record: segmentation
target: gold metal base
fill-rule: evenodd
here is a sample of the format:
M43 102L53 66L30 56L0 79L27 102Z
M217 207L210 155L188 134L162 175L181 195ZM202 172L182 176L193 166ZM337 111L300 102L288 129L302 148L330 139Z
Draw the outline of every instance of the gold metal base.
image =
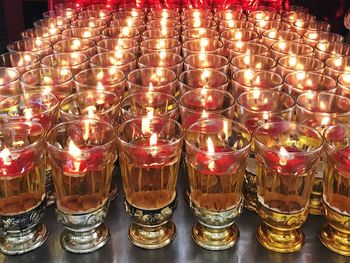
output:
M224 250L233 247L237 242L239 238L239 231L235 223L227 227L221 228L212 228L203 225L197 222L194 226L192 230L192 237L195 242L201 247L206 249L215 251Z
M244 191L244 208L245 208L250 211L257 213L257 193L252 192Z
M322 195L323 189L322 182L322 178L315 178L315 182L314 183L312 192L310 196L310 204L309 208L310 210L310 214L315 215L324 215L324 208L322 200Z
M151 226L141 225L136 223L132 223L129 229L128 236L131 243L138 247L146 249L156 249L164 247L171 243L174 239L176 235L176 227L172 221L168 220L164 224L156 226Z
M322 228L319 236L322 243L330 250L338 254L345 256L350 256L350 233L346 233L338 231L337 229L333 228L328 224L327 224L322 227Z
M299 251L302 247L304 243L304 235L300 228L295 230L285 231L278 230L270 227L263 223L258 226L256 235L259 242L266 248L273 251L281 253L289 253Z
M189 194L190 196L189 192L190 190L189 189L185 189L183 195L184 195L184 199L187 204L189 204L190 203L189 198Z
M119 191L116 183L115 182L111 182L111 184L109 194L109 200L110 202L116 199L119 195Z
M256 167L255 157L250 157L248 161L248 164L250 164L250 169L246 169L244 180L243 188L244 202L244 207L250 211L257 213L257 204L258 202L257 195L256 174L251 171L255 171Z

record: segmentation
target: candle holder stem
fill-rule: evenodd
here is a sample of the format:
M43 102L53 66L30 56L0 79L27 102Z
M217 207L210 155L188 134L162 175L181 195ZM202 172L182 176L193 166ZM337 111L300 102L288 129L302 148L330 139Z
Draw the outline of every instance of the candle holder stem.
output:
M103 222L107 214L109 203L108 201L104 206L93 212L85 214L67 214L61 211L56 210L58 221L62 223L66 228L62 233L60 238L61 246L66 250L70 252L80 254L93 252L101 248L109 241L110 237L110 233L108 228Z
M310 214L315 215L322 215L324 214L324 210L322 200L323 187L322 184L323 178L321 177L317 177L316 175L315 179L310 197Z
M43 215L46 208L46 199L40 205L30 211L23 213L15 215L7 216L0 216L0 226L1 230L5 230L4 232L0 231L0 252L7 255L19 255L34 250L42 245L46 240L48 236L48 232L44 224L39 223Z
M54 204L55 204L56 198L55 191L54 187L52 174L51 167L47 167L50 169L48 170L46 170L46 176L45 174L46 182L45 187L46 189L47 205L50 206Z
M321 230L320 235L320 239L323 244L329 249L334 252L346 256L350 256L350 248L349 243L350 237L350 233L347 226L350 221L350 217L342 215L336 212L324 203L325 208L325 212L328 220L328 224L324 225Z
M309 211L306 209L298 213L294 213L286 214L278 213L264 207L259 203L258 204L257 210L259 215L262 219L263 223L258 226L257 231L257 238L260 243L265 247L270 250L281 253L289 253L299 251L302 247L304 243L304 235L300 227L301 222L305 222Z

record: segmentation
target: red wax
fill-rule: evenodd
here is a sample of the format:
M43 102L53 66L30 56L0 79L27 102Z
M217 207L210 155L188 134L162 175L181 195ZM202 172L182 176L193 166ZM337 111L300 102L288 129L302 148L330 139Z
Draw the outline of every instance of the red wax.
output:
M272 171L280 174L284 176L300 175L306 172L306 157L299 154L303 152L294 147L287 147L286 145L285 149L288 153L288 157L282 159L279 153L281 147L276 147L274 150L276 151L270 151L260 152L260 155L262 155L262 160L268 167ZM258 157L259 159L259 154Z
M35 168L35 163L39 163L39 160L34 160L34 154L33 150L29 150L25 151L21 151L19 155L19 153L12 153L10 156L10 160L5 160L0 157L0 177L14 177L23 175L27 173Z
M215 146L215 153L200 152L196 155L197 169L200 173L213 175L218 176L226 174L230 167L234 165L237 161L233 154L219 154L224 153L232 152L232 148L225 146ZM202 148L201 151L207 151L207 148Z
M270 122L281 122L285 121L282 117L278 116L270 116L272 117L267 120L266 120L262 118L258 118L258 117L247 119L244 123L245 127L251 132L253 132L260 126L265 123Z
M346 148L339 150L335 151L332 155L332 159L333 158L335 163L335 167L339 172L342 176L350 177L350 147L346 147Z

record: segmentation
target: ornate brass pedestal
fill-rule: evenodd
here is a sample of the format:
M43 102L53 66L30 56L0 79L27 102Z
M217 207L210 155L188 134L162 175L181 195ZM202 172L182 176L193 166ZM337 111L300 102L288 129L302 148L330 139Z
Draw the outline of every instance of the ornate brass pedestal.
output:
M256 212L257 202L257 195L256 174L256 167L255 154L251 153L249 158L248 158L246 171L245 174L243 187L244 201L244 207L253 212Z

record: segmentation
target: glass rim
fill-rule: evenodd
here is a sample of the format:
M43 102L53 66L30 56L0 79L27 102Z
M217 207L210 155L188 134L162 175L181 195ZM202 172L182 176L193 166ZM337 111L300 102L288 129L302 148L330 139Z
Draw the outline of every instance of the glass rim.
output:
M88 39L89 39L100 36L100 30L98 28L94 28L85 26L86 27L73 27L62 30L62 36L70 38L71 37L75 37L73 36L74 31L83 30L88 30L88 31L93 33L94 34L89 37L84 37L76 36L77 38ZM72 35L67 35L67 32L72 32L70 34L72 33Z
M170 85L176 82L178 79L174 71L166 67L145 67L143 68L137 68L129 72L126 77L126 80L129 84L134 85L140 87L149 87L149 84L147 85L138 84L133 81L130 80L129 77L131 74L135 74L135 72L137 72L149 70L155 70L160 69L169 73L173 75L173 76L167 83L160 85L156 85L152 83L153 87L155 88L159 88L164 87L168 85Z
M233 60L238 60L242 58L244 59L247 56L251 57L251 58L266 59L266 61L272 62L272 64L269 69L261 69L264 70L272 70L276 68L277 66L277 61L273 58L270 56L265 55L261 54L239 54L241 55L233 56L229 62L230 65L234 67L238 68L236 65L232 64ZM248 66L247 68L252 68L247 65ZM240 69L246 69L244 68L239 68ZM269 62L268 64L270 64Z
M146 53L138 57L137 62L138 64L143 66L144 68L147 67L152 67L150 66L149 66L145 63L140 60L145 59L145 57L154 56L160 56L160 52L149 52L151 53ZM169 66L165 65L164 67L169 68L175 67L184 62L184 60L182 56L176 53L168 52L164 52L165 59L168 56L172 56L176 57L179 62L178 62L174 65Z
M89 90L87 91L78 92L65 97L59 104L59 110L61 114L69 117L80 118L85 118L89 115L88 114L80 115L76 115L69 113L66 111L62 109L63 105L65 104L70 105L74 99L75 98L81 96L86 97L86 95L91 94L104 94L110 96L114 98L113 101L115 101L115 104L109 105L111 106L107 109L101 112L94 112L94 116L104 115L116 109L120 106L121 100L118 96L113 93L106 91L93 90Z
M10 85L14 83L19 81L20 75L20 74L15 68L9 67L4 67L0 66L0 73L1 71L6 72L5 74L10 71L11 72L14 74L15 74L13 79L10 75L10 81L8 82L2 83L1 82L0 87L4 87L8 85Z
M281 57L277 60L277 65L286 69L295 71L296 69L282 64L281 61L286 60L290 57L294 57L296 60L301 59L308 61L316 62L319 66L318 68L311 70L298 70L307 72L311 71L316 72L325 68L325 63L321 61L321 60L314 57L310 57L302 55L286 55ZM306 64L308 64L307 62Z
M282 41L274 43L271 45L271 49L272 51L287 55L290 53L284 53L283 51L275 47L279 46L282 43L284 43L291 46L304 47L311 49L311 51L306 53L304 53L300 55L305 56L305 54L309 54L314 52L314 47L311 46L307 44L300 42L298 42L294 40L285 40L287 41ZM296 54L294 55L298 55L300 54Z
M229 59L226 58L228 57L218 54L208 53L204 52L203 54L207 57L206 58L212 57L210 58L218 58L222 61L224 62L224 63L214 67L213 66L209 67L202 67L205 68L209 68L218 69L229 65L230 63ZM184 63L189 65L192 66L194 65L188 61L191 58L195 57L199 57L202 53L193 53L184 58Z
M215 92L220 93L227 98L232 99L232 102L228 106L223 109L210 110L206 110L204 109L207 113L212 114L218 114L227 111L235 106L237 101L235 97L229 92L227 90L223 90L211 88L194 88L196 89L191 89L182 94L178 100L179 108L192 113L201 113L197 110L196 110L189 108L185 105L184 104L183 99L184 101L184 96L189 96L190 93L199 93L203 90L206 90L206 92Z
M72 124L77 123L81 123L88 122L89 124L94 123L98 123L103 124L104 127L108 127L113 134L113 136L106 142L100 145L95 145L92 147L87 149L81 148L83 149L78 148L82 153L86 152L85 153L102 148L108 145L110 145L114 143L116 138L116 134L115 129L113 125L106 121L95 119L83 118L79 119L78 119L57 124L51 128L48 132L46 136L46 143L48 147L48 148L52 148L62 153L70 153L69 149L62 149L51 143L49 139L53 136L52 135L54 131L58 131L59 128Z
M111 69L112 69L116 72L113 74L117 73L121 75L122 77L123 78L117 81L118 82L113 82L113 84L101 84L105 87L112 87L120 84L127 79L123 71L114 67L91 67L83 70L73 76L73 80L76 85L91 86L96 86L99 81L96 82L96 84L88 84L84 82L80 81L77 80L78 75L80 78L83 74L87 74L90 70L90 72L99 70L104 72L108 71L108 75Z
M135 27L131 27L115 26L111 26L113 27L108 27L104 29L100 32L100 36L103 38L108 39L118 39L118 38L133 39L138 38L140 35L140 31ZM134 35L130 35L116 36L112 36L108 33L105 33L114 29L124 29L122 28L126 28L129 30L134 30L136 34Z
M134 62L136 62L136 56L131 52L126 50L122 50L116 51L110 50L108 51L104 51L96 54L92 56L89 60L92 67L113 67L117 69L120 67L122 67ZM94 61L97 60L99 58L110 57L108 56L117 53L115 52L119 52L125 54L131 58L131 60L130 61L126 61L120 60L118 61L123 61L124 63L116 65L110 65L104 66L103 64L105 63L95 63L99 61Z
M189 39L185 41L182 43L181 44L182 49L186 50L187 51L198 53L202 52L207 53L214 52L219 49L223 48L224 45L223 45L222 41L219 40L214 38L195 38L193 39ZM188 47L189 43L198 42L200 43L203 40L208 40L209 42L211 41L214 45L214 43L219 45L217 47L216 45L213 49L207 50L207 49L203 51L201 50L195 50L191 49Z
M92 17L85 17L83 18L79 18L75 20L70 22L71 29L72 28L83 28L85 27L94 28L96 29L102 27L107 26L107 22L103 19L102 18L100 19ZM102 24L95 26L94 27L85 25L83 26L79 26L78 24L79 22L82 23L86 21L91 21L91 20L95 22L95 21Z
M56 27L52 28L46 27L32 27L34 28L25 29L24 32L23 30L21 36L22 34L23 39L32 38L38 38L45 39L57 36L61 34L63 30L60 29ZM42 32L48 31L49 33L49 35L44 37L45 36L39 36L37 35L37 31ZM25 34L32 33L34 33L35 31L35 36L25 36ZM54 34L51 33L52 30L55 30Z
M268 149L268 151L279 154L280 150L274 149L266 145L258 139L257 135L260 130L264 130L265 126L278 125L288 125L288 131L290 128L292 124L295 128L302 128L307 130L315 135L316 135L320 142L319 142L318 146L311 150L312 151L304 152L299 152L293 153L295 152L289 153L287 150L288 154L291 154L304 155L302 156L314 154L321 151L323 147L324 143L324 140L322 134L315 129L309 126L301 124L296 122L288 121L284 121L282 122L272 122L264 123L255 130L254 135L254 143L259 145L264 149Z
M15 68L20 68L20 69L29 67L30 66L34 65L40 62L40 59L38 55L33 52L27 51L18 51L14 52L8 52L0 54L0 58L6 58L11 56L14 55L22 56L27 55L31 56L32 59L34 59L34 61L30 60L30 63L26 64L22 66L18 66L16 65L14 66L12 65L8 67L6 66L0 65L0 67L12 68L17 69ZM0 64L2 64L1 62Z
M331 61L333 61L341 59L343 63L344 59L346 61L348 65L345 66L350 67L350 56L333 56L328 58L327 58L325 62L325 67L327 67L332 70L335 71L339 72L343 72L345 70L338 69L340 68L336 66L336 68L331 65L330 66Z
M154 41L156 40L160 40L157 38L149 38L151 39L146 39L140 42L140 48L145 48L151 50L156 50L154 51L161 50L170 50L172 49L181 47L181 42L179 40L172 38L161 38L162 40L171 42L176 43L176 45L169 47L160 48L145 46L145 43L148 42Z
M4 123L0 124L0 130L3 130L4 127L13 127L17 125L27 125L28 129L34 126L35 126L40 129L40 137L38 138L34 141L27 145L23 146L17 147L14 149L13 149L6 147L2 148L1 151L6 148L10 150L11 153L17 153L32 147L34 147L40 143L41 142L45 142L46 134L46 133L43 127L40 123L32 121L14 121L16 122L12 122Z
M65 68L69 69L69 68L81 65L85 63L89 62L89 59L83 52L79 51L76 51L72 52L67 52L53 53L48 55L44 57L40 60L40 64L45 66L46 67L54 67L52 64L47 64L42 62L45 61L51 58L56 58L62 56L69 56L73 54L77 54L79 57L83 58L83 61L74 64L70 63L67 65L56 65L55 67L60 68ZM56 60L57 62L57 59ZM73 79L73 76L72 77Z
M97 47L104 48L108 49L107 48L106 46L101 45L101 43L105 43L112 42L110 43L116 42L114 43L118 44L118 41L121 39L124 41L129 41L135 43L133 44L137 43L135 44L137 45L129 47L125 50L131 49L139 46L137 40L131 38L105 38L100 40L96 43L96 45ZM110 49L110 51L116 50L114 49ZM122 47L121 50L124 50Z
M172 146L177 144L183 140L185 135L184 129L180 123L172 118L160 116L153 116L150 120L150 121L155 120L161 120L166 121L166 123L170 122L174 124L176 128L180 129L180 134L177 133L174 137L177 139L173 141L166 144L156 146L158 148L163 148L168 146ZM116 134L117 140L124 145L131 148L151 149L155 147L155 146L148 146L136 145L130 142L128 142L122 139L120 135L123 129L130 123L140 121L141 124L143 119L148 117L146 116L142 117L138 117L130 119L122 123L118 128Z
M199 31L203 28L188 28L186 29L181 31L181 35L182 37L186 37L190 39L187 40L194 39L198 39L202 38L201 36L195 37L191 36L193 35L187 34L191 31ZM205 29L203 30L208 31L212 33L213 33L213 34L212 38L219 37L220 35L218 31L214 29L210 28L204 28Z
M350 79L350 72L346 72L341 74L337 77L337 82L340 86L341 84L341 88L350 90L350 81L348 87L346 85L343 81L343 79L345 76L349 76L349 81Z
M33 88L34 87L58 87L62 85L68 84L69 82L73 80L73 75L71 71L67 68L59 68L51 66L47 66L49 67L41 67L32 69L25 72L20 76L20 79L19 79L22 84L23 85L28 86ZM23 78L32 73L32 74L38 72L44 72L47 71L52 71L60 77L57 77L57 80L59 80L59 83L54 84L50 85L46 85L38 84L37 85L31 84L24 80L25 79ZM66 72L68 76L62 83L61 71L63 70L66 71Z
M270 113L274 114L276 113L280 113L282 114L290 111L294 109L296 105L296 99L292 97L292 96L285 92L272 89L254 89L255 88L245 91L238 96L237 101L238 106L242 107L252 112L257 113ZM249 108L241 102L242 98L246 95L252 93L257 90L263 93L273 93L287 97L289 99L291 99L292 105L287 108L279 110L256 110Z
M260 53L255 53L258 55L264 53L269 52L269 47L262 43L255 42L251 41L239 41L239 42L245 44L243 45L248 45L260 47L266 50ZM238 50L231 47L234 46L236 47L236 43L238 42L234 42L231 41L228 45L228 49L231 50L233 50L235 52L241 52L241 50ZM246 53L241 53L242 55ZM246 52L248 51L244 51L242 52Z
M326 145L328 145L332 146L332 143L328 136L330 131L332 130L339 127L340 128L344 128L350 131L350 124L342 123L338 123L333 125L332 125L325 128L322 135L323 135L324 141ZM336 146L336 150L341 150L345 148L347 148L350 146L343 146L339 148L337 147Z
M221 71L217 70L213 68L201 68L203 69L197 68L193 68L195 69L190 69L182 71L178 77L178 82L179 80L180 85L183 85L187 87L191 90L198 88L198 87L189 86L188 84L183 81L183 79L186 74L190 74L194 71L199 71L197 72L204 71L210 71L220 75L225 78L225 83L223 83L220 85L214 88L214 87L207 85L205 85L201 88L208 87L214 89L219 89L228 85L229 83L229 78L226 74Z
M243 152L250 148L252 143L253 137L252 133L243 125L239 122L234 120L221 117L214 117L216 118L205 119L197 121L189 126L186 131L185 134L185 138L184 138L186 145L187 145L196 151L206 154L211 155L230 155ZM242 132L244 131L249 137L248 141L245 146L239 149L232 149L231 147L231 151L226 152L222 152L208 153L208 151L202 149L197 147L191 142L188 140L187 136L190 131L195 127L199 125L201 125L201 127L205 127L205 123L209 123L215 121L215 122L220 121L225 121L230 122L235 129L235 130L239 130L239 128ZM200 133L200 131L197 132Z
M276 77L280 79L279 83L267 86L268 89L272 88L273 89L278 88L278 87L283 85L284 83L283 77L279 74L275 72L268 70L263 70L257 69L259 70L253 69L253 73L263 73L268 74ZM257 87L255 85L253 86L249 86L244 83L243 83L235 78L235 75L242 74L243 74L244 71L251 70L250 68L246 68L244 69L240 69L235 72L232 74L232 78L230 81L234 82L243 87L250 89L253 87ZM262 88L258 87L258 89L265 89L267 88Z
M327 54L331 54L332 56L337 55L344 56L343 54L339 53L332 54L332 50L329 50L330 46L333 50L334 47L345 47L349 49L350 49L350 44L341 42L331 42L325 41L327 42L318 42L315 47L315 51L321 52ZM326 49L324 50L321 49L320 46L326 46Z
M303 36L296 32L288 30L282 30L270 29L263 32L262 36L272 40L276 40L280 41L279 37L278 39L278 34L284 34L291 35L295 36L295 39L289 40L286 41L292 41L301 40ZM276 32L276 36L274 37L270 37L269 34L271 32Z
M44 39L40 38L26 38L24 39L19 40L9 43L7 46L7 50L10 52L32 52L34 53L42 51L48 49L52 48L52 46L50 42ZM40 40L43 45L44 43L44 46L40 46L40 48L31 51L27 50L22 50L21 48L17 48L17 46L23 43L24 44L30 42L35 44L36 45L36 41L37 41ZM35 46L36 49L38 46Z
M347 101L349 106L347 107L350 109L350 103L350 99L344 96L327 92L321 91L323 92L316 92L311 91L307 92L304 92L298 95L298 96L296 99L296 107L297 107L307 112L315 115L316 114L322 116L334 116L339 117L346 116L350 115L350 110L348 111L344 112L327 112L313 111L306 108L305 107L305 106L300 104L299 102L301 97L306 96L319 96L324 95L335 98L341 99Z
M289 79L292 76L297 75L302 72L305 76L306 77L310 75L313 76L319 76L323 78L323 80L317 83L319 84L321 83L326 79L332 82L332 88L328 89L327 90L327 91L335 89L337 89L338 83L337 85L337 80L336 80L330 76L320 72L312 71L294 71L289 73L284 77L284 84L289 85L293 88L292 89L299 91L302 91L302 93L307 92L308 90L296 88L294 83L291 83Z
M161 28L150 28L152 29L148 29L141 33L141 37L147 38L143 40L150 39L157 39L160 37L154 37L146 36L146 33L149 33L150 31L157 32L162 32ZM167 36L163 36L161 37L168 38L172 38L179 37L180 35L178 31L174 29L167 29L167 32L169 32L169 31L174 34L171 36L165 35Z

